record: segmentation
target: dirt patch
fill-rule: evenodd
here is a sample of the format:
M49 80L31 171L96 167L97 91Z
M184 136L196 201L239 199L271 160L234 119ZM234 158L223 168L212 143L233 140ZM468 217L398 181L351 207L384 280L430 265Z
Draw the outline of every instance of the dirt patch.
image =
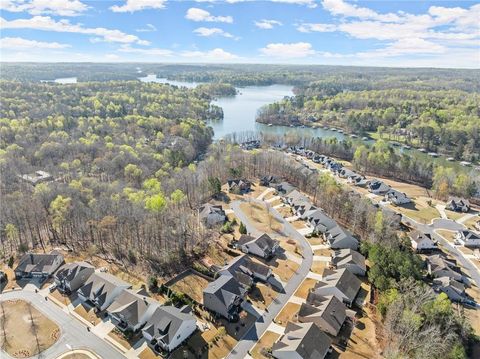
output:
M270 213L269 208L271 205L254 202L247 202L239 205L244 214L248 216L250 222L255 228L261 232L272 233L282 233L283 229L283 224L280 220L276 218Z
M277 341L280 336L279 334L270 331L266 331L264 334L253 348L251 352L251 356L255 359L271 358L271 356L265 354L272 348L273 344Z
M322 261L313 261L312 264L311 271L318 274L323 274L324 269L327 268L328 268L328 262Z
M307 238L307 240L312 246L316 245L320 245L324 243L324 241L322 237L310 237L312 238Z
M291 321L293 322L297 322L297 315L300 308L300 305L295 303L289 302L288 302L277 316L275 319L275 323L285 327L287 323L287 322Z
M159 356L157 356L153 350L151 348L147 347L139 354L139 359L157 359L161 357Z
M308 294L311 288L312 289L313 288L317 281L311 278L306 278L302 283L297 290L294 295L301 298L306 299Z
M203 303L203 290L208 286L209 282L208 280L194 273L191 273L170 285L171 289L175 291L180 292L186 294L199 303Z
M328 248L322 248L324 249L319 249L314 251L314 255L317 256L324 256L331 257L333 252L334 251Z
M96 315L93 307L90 307L83 303L82 303L75 307L74 312L76 313L86 320L94 325L100 324L101 320L97 315Z
M50 347L57 341L61 334L58 326L44 315L28 302L20 300L9 300L0 302L0 309L1 313L0 320L0 328L3 328L4 335L0 336L0 340L1 348L11 356L15 358L24 358L39 354Z

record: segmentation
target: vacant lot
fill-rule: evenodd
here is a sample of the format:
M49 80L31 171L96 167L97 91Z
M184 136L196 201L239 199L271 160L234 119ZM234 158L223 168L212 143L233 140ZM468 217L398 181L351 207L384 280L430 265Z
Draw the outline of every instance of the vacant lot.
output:
M287 322L291 321L296 322L296 316L300 308L300 305L295 303L289 302L284 306L282 310L275 319L275 322L280 325L285 327L287 323Z
M268 208L271 206L255 202L249 202L247 203L242 203L240 206L241 210L248 216L251 224L254 225L256 229L262 232L271 233L281 233L283 229L283 224L277 218L273 217Z
M4 335L0 336L0 340L1 348L11 356L17 358L23 358L32 356L40 353L54 344L58 339L60 335L60 330L58 326L44 315L28 302L19 300L13 301L9 301L0 302L0 328L3 328Z
M266 356L263 354L265 350L270 349L280 336L279 334L270 331L266 331L264 334L253 348L251 352L251 356L255 359L271 358L269 357L271 356Z
M209 281L202 277L194 273L190 273L180 279L169 286L175 291L180 292L186 294L199 303L203 303L203 291L208 285Z
M306 278L302 283L297 290L294 295L301 298L306 299L309 292L314 286L317 281L314 279L310 278Z

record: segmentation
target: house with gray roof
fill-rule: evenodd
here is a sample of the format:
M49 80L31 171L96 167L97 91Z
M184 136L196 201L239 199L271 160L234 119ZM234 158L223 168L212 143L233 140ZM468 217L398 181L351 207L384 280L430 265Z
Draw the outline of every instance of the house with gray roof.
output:
M302 304L298 313L298 320L302 323L313 323L323 331L333 336L337 336L346 320L354 316L354 311L347 309L344 303L334 296L332 295L327 297L315 296L312 301L307 298L307 302Z
M109 307L112 302L121 294L124 289L130 289L131 285L108 273L96 272L90 276L83 286L78 289L77 293L80 300L91 303L95 306L97 310L102 311Z
M263 258L270 258L274 256L276 251L279 246L279 241L271 238L268 234L265 233L260 236L255 238L255 237L248 235L242 235L239 239L237 244L240 249L245 253L249 253Z
M269 267L257 261L252 260L248 255L242 255L233 259L217 273L220 275L224 274L228 275L237 276L238 273L246 275L252 279L260 280L265 282L269 279L272 274L272 269Z
M447 277L441 277L433 279L433 287L436 292L442 292L446 294L451 301L456 302L463 302L467 297L465 291L465 285L459 282L454 279Z
M406 194L406 193L401 192L392 188L390 190L386 192L385 196L385 200L391 202L392 204L399 205L406 204L411 202L411 200Z
M331 229L326 232L325 237L326 241L330 248L335 249L341 249L348 248L356 250L358 248L359 244L358 240L351 234L348 230L344 229L337 225Z
M359 276L365 276L366 270L365 257L357 251L348 248L344 249L335 250L333 253L331 262L334 267L338 269L346 268L352 273Z
M391 187L382 181L375 179L369 182L367 186L368 189L371 193L379 195L384 195L389 191L391 190Z
M207 203L199 208L199 216L203 223L208 227L213 227L218 225L222 225L227 219L226 214L221 205L214 205Z
M464 281L463 275L461 274L460 269L456 264L455 260L445 258L445 257L439 254L431 255L426 258L427 270L429 275L430 275L434 278L448 277L460 282Z
M142 333L149 346L157 353L167 352L171 352L179 346L197 330L195 317L191 314L191 308L187 306L181 308L177 308L173 306L158 306L148 320L142 330Z
M411 243L413 249L417 252L427 251L437 249L437 245L435 241L433 239L430 233L423 233L419 231L415 230L411 232L410 231L409 235Z
M235 277L229 274L222 274L214 281L209 283L203 292L203 306L230 321L238 320L238 315L243 301L247 292L246 288L241 284L237 280Z
M130 330L136 332L148 321L154 312L160 305L160 304L149 297L145 294L142 294L129 289L123 289L120 293L107 308L106 311L118 328L122 331Z
M480 248L480 235L472 231L468 230L460 230L462 231L457 231L455 237L455 241L462 245L466 247L476 248Z
M284 201L291 206L298 205L296 204L301 204L310 202L308 198L303 194L299 191L295 189L285 196L284 197Z
M446 209L453 211L462 212L467 213L470 209L470 204L469 200L463 198L457 197L450 197L447 202L446 205Z
M53 251L48 254L28 253L22 256L18 265L14 270L16 279L31 278L42 278L42 279L51 277L54 273L64 262L64 256L59 252Z
M243 179L231 179L227 181L227 182L228 191L231 193L244 194L250 191L251 187L251 182L247 180Z
M86 262L72 262L64 265L55 273L54 278L55 283L58 290L63 293L72 293L85 284L89 277L95 272L95 268L90 264Z
M325 214L322 210L318 209L309 213L306 219L308 224L315 232L320 233L325 233L330 230L337 226L336 222Z
M344 267L343 269L333 270L325 269L323 275L323 279L316 283L312 291L315 295L326 296L334 295L348 306L352 305L361 287L361 283L359 279Z
M284 333L272 347L272 356L277 359L323 359L331 350L330 348L332 343L331 339L313 323L296 323L288 322Z

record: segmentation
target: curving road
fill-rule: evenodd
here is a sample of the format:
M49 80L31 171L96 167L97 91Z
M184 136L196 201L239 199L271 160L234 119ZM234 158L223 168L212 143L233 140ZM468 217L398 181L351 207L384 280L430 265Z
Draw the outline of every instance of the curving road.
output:
M271 214L283 223L285 234L298 242L303 248L303 259L301 264L294 276L290 279L284 288L284 293L279 293L276 299L272 302L263 316L261 316L239 341L227 357L229 359L242 359L246 358L248 353L267 329L277 315L295 292L309 272L313 261L313 254L309 244L305 238L273 208L270 209ZM253 234L261 234L251 223L249 219L240 208L241 201L236 201L231 203L231 207L239 220L244 223L248 231ZM252 200L259 203L263 203L262 201Z
M87 331L86 326L73 317L68 314L50 300L46 301L43 295L27 290L17 290L0 294L0 301L19 299L27 301L33 304L36 308L59 326L61 330L61 335L58 341L51 347L37 355L30 358L52 359L57 358L61 355L70 350L81 349L85 349L95 353L102 358L109 359L125 358L125 356L115 349L109 344L92 333ZM0 350L0 358L10 358L7 354Z

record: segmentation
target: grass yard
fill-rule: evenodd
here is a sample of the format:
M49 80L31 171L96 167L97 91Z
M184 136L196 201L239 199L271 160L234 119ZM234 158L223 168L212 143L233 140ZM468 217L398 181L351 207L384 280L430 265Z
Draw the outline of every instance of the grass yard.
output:
M317 281L314 279L310 278L306 278L302 283L297 290L294 295L301 298L306 299L309 292L314 286Z
M306 238L309 243L313 246L314 245L319 245L324 243L323 237L319 236L321 237L316 237Z
M305 222L306 221L301 220L297 220L289 223L297 230L306 228L307 226Z
M265 349L270 349L280 336L279 334L270 331L266 331L264 334L256 344L251 351L251 356L255 359L259 359L270 358L270 356L266 356L263 354Z
M1 312L0 321L0 326L5 334L0 337L0 343L1 347L6 353L15 358L24 358L39 354L53 345L58 339L61 333L59 327L28 302L20 300L13 300L0 302L0 308Z
M286 259L275 258L265 264L269 265L273 267L272 271L284 282L286 282L292 277L299 267L299 264L290 260Z
M439 229L440 230L436 230L435 232L443 237L448 241L453 243L455 236L455 232L447 230Z
M275 319L275 323L276 323L284 327L286 326L287 322L291 321L296 322L296 316L301 306L298 304L290 302L288 302L277 316Z
M293 216L293 213L291 207L287 205L285 205L276 209L279 213L280 214L285 218L287 218Z
M248 297L252 302L255 306L263 310L270 305L273 300L278 294L274 289L261 283L257 283L257 284L248 295Z
M141 359L159 359L160 357L161 356L157 356L153 350L147 346L139 355L138 358Z
M314 255L317 256L324 256L331 257L334 251L328 248L322 248L324 249L319 249L314 251Z
M406 193L408 197L412 198L412 197L416 198L421 197L429 197L429 193L427 189L423 187L417 185L400 182L389 179L382 178L378 177L375 177L376 178L381 180L392 187L401 192ZM367 176L368 179L373 179L374 177L371 177Z
M357 320L357 323L352 332L345 351L346 352L340 353L339 358L343 359L366 358L366 359L381 358L379 345L376 339L375 328L375 319L374 315L370 310L366 308L362 317Z
M480 222L480 218L479 216L475 216L464 222L464 224L468 229L473 230L478 230L475 226L476 223L479 222Z
M302 252L302 249L300 245L298 245L296 241L292 239L284 238L275 238L280 241L280 247L285 250L285 251L297 256L300 256Z
M451 211L446 209L445 212L448 218L452 220L456 221L465 216L466 214L466 213Z
M474 331L477 336L480 336L480 310L468 307L464 307L465 311L465 315L468 319ZM474 299L477 303L480 302L480 291L478 287L474 286L471 287L466 289L466 293Z
M276 218L272 216L268 209L266 205L254 202L241 203L240 207L244 214L248 216L251 224L255 226L256 229L262 232L271 233L282 233L283 227L283 223Z
M397 212L399 212L407 216L420 223L429 224L433 219L442 217L438 211L434 206L436 202L432 200L432 206L429 206L427 202L429 199L424 197L420 197L411 203L400 206L394 206L389 203L388 207Z
M58 289L56 289L47 296L55 298L58 301L66 306L67 306L72 303L73 299L74 301L76 296L77 295L73 294L70 296L65 295L59 292Z
M209 281L202 277L194 273L190 273L176 282L170 286L172 290L179 292L189 295L193 299L199 303L203 303L203 291L208 285Z
M108 336L112 338L128 350L132 348L134 344L138 342L142 337L142 335L141 331L139 332L127 339L121 331L116 328L115 328L109 332Z
M311 271L318 274L323 274L324 269L328 268L328 262L322 261L313 261L312 264Z
M91 308L82 303L75 307L74 312L76 313L86 320L94 325L100 324L101 320L95 313L93 307Z

